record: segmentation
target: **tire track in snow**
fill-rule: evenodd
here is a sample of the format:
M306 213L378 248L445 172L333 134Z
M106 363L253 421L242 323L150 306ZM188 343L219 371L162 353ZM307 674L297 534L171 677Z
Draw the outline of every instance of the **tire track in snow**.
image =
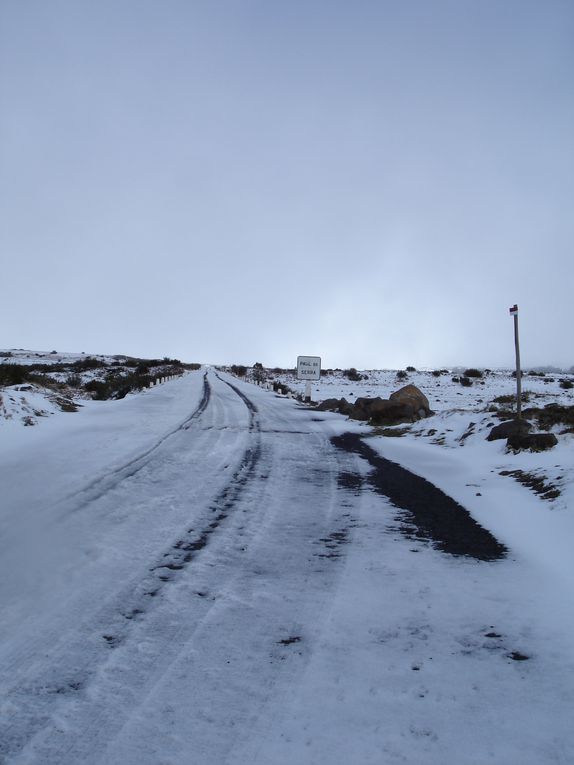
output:
M169 581L173 577L173 573L182 569L190 563L200 550L206 546L211 536L227 517L248 483L255 475L257 465L261 456L261 429L258 417L258 410L254 403L233 385L216 375L219 380L229 386L242 400L249 411L250 419L248 428L252 442L244 451L239 465L234 472L228 484L224 487L210 504L208 509L216 515L211 522L199 532L190 527L172 546L168 552L164 553L162 561L151 570L155 572L160 571L158 577L161 582Z
M217 378L230 387L244 403L249 412L248 430L251 442L244 451L240 462L227 484L208 505L207 512L213 514L209 523L199 530L189 527L151 567L148 574L135 584L131 583L95 614L78 626L71 638L56 646L46 665L46 657L42 658L39 672L28 669L25 679L20 679L15 687L2 689L10 699L10 721L0 721L0 763L7 763L37 737L41 739L56 728L54 721L61 709L71 702L79 704L86 700L90 703L88 690L99 673L104 672L113 655L112 651L128 641L133 623L141 624L166 585L176 579L178 574L192 562L231 512L248 483L254 478L261 455L261 430L257 408L253 402L233 385ZM206 409L212 393L206 375L204 379L204 395L197 409L188 419L146 453L147 456L175 432L185 428ZM204 612L195 629L215 603L205 598L203 608ZM98 712L96 703L95 717L104 716L104 711ZM114 487L107 485L99 496ZM48 761L58 762L58 754ZM115 485L128 476L121 475ZM141 677L138 682L145 683L145 678Z
M95 479L82 488L67 496L65 500L71 500L77 497L83 497L82 501L73 508L74 511L81 509L92 502L96 501L110 491L114 489L125 480L134 476L150 462L158 448L174 435L190 428L194 420L198 419L206 409L210 401L211 395L211 387L205 371L204 376L202 397L194 412L175 428L167 433L152 446L120 467L115 469L109 474Z

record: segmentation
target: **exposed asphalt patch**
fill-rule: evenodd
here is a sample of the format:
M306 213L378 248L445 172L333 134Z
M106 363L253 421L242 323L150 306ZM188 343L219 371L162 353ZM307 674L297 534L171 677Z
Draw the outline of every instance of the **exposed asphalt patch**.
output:
M364 477L353 472L341 471L338 475L337 481L340 488L344 488L352 491L356 494L359 494L364 484Z
M476 522L466 509L427 480L414 474L397 464L380 456L362 440L359 434L347 433L331 438L334 446L347 452L357 454L366 459L374 470L365 478L376 492L388 498L394 506L404 511L406 523L402 530L408 538L415 536L432 542L436 548L451 555L468 557L483 561L494 561L505 557L507 550L490 532Z

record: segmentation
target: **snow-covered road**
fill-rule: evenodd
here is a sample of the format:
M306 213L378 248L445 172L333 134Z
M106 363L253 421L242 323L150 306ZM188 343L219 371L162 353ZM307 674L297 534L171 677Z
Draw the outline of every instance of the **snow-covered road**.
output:
M495 563L451 556L402 533L401 520L392 506L364 480L371 467L360 455L335 448L331 439L351 426L336 415L318 413L211 370L192 374L144 394L79 413L73 423L18 442L0 461L4 501L0 518L1 635L0 652L0 762L10 765L222 765L351 763L461 765L567 763L574 761L572 654L558 637L548 644L535 567L508 557Z

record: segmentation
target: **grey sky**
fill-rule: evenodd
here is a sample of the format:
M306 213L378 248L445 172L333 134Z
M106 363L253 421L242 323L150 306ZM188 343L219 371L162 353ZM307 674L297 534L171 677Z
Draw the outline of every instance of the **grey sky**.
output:
M321 355L326 366L386 367L463 364L499 366L514 363L510 305L519 302L524 364L574 364L572 303L574 220L574 3L568 1L452 0L387 1L265 0L0 0L0 255L1 259L0 346L179 357L188 360L294 365L297 354Z

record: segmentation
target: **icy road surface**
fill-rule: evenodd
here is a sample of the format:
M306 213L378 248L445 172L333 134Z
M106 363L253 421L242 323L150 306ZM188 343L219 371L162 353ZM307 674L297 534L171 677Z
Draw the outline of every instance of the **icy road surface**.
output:
M572 636L561 631L561 616L545 607L547 582L533 562L508 553L491 560L449 554L447 541L438 545L417 538L416 524L380 493L386 482L372 477L376 458L355 439L345 451L344 431L366 432L336 415L317 413L213 371L192 374L139 396L81 412L65 423L31 437L21 434L0 459L2 490L1 531L0 762L12 765L252 765L386 764L531 765L574 762ZM394 485L393 498L401 506L400 486Z

